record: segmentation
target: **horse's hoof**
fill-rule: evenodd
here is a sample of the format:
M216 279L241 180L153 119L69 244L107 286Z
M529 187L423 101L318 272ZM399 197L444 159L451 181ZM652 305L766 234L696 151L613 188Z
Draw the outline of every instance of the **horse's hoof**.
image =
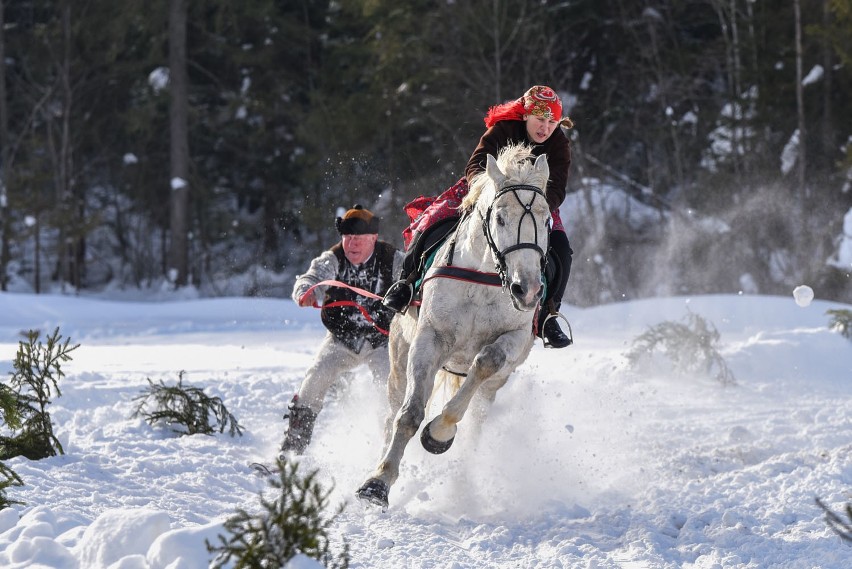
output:
M373 478L368 480L357 490L356 494L359 499L382 508L382 511L386 511L388 507L388 500L389 488L386 483L378 479Z
M447 451L452 445L455 437L453 437L446 441L438 441L431 436L430 428L431 422L425 426L421 433L421 437L420 438L422 446L429 452L433 454L441 454Z

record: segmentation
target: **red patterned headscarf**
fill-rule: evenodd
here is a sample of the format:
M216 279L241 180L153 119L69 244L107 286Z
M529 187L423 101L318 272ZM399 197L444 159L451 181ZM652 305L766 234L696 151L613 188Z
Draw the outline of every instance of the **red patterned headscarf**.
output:
M562 106L561 101L555 91L551 87L537 85L532 87L519 99L491 107L484 119L486 127L490 128L499 121L508 120L521 120L527 115L542 117L559 121L561 125L569 128L573 128L573 123L568 117L562 118Z

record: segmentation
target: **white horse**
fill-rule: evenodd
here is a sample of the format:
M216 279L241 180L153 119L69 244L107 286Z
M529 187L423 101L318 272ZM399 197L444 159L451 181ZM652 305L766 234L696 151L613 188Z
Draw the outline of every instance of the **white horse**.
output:
M436 454L449 450L460 422L477 392L485 410L514 369L526 359L534 342L533 323L543 292L543 272L547 247L550 214L544 191L550 171L544 154L531 163L531 149L523 144L504 148L496 159L489 154L485 171L470 180L470 191L460 207L462 217L455 234L438 249L434 262L424 278L420 310L413 306L392 321L389 340L391 368L387 389L391 411L387 421L385 455L357 492L359 498L387 509L390 486L397 480L404 449L425 418L427 403L439 371L449 371L463 377L462 384L436 417L424 427L420 439L425 449Z

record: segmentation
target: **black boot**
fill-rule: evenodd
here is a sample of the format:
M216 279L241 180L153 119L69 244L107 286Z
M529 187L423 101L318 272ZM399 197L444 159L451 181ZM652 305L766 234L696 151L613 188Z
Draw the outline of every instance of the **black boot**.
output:
M309 407L299 405L298 395L295 395L288 406L288 413L283 416L288 422L284 440L281 445L279 456L289 451L293 451L297 454L302 454L310 442L317 414L312 411Z
M546 318L541 331L541 337L544 339L545 347L549 347L558 349L566 347L572 344L573 340L563 332L558 323L557 317Z
M404 279L395 282L390 286L381 303L386 307L398 313L404 313L413 298L413 285Z

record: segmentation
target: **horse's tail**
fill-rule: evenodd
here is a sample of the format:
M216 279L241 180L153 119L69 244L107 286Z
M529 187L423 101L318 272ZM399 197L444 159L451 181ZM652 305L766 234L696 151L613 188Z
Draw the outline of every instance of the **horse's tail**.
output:
M437 373L433 389L426 406L426 410L430 408L434 402L442 406L452 398L458 391L464 378L457 374L447 371L442 368Z

